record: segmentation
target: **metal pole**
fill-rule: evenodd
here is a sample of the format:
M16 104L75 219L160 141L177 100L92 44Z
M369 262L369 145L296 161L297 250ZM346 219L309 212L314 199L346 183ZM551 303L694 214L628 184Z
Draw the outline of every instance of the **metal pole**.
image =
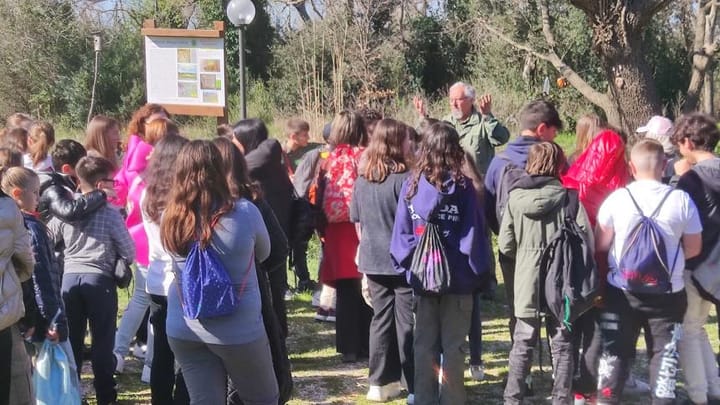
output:
M246 91L245 87L246 83L245 72L245 59L244 44L245 46L244 36L245 26L241 25L238 29L238 38L239 60L239 66L240 70L239 74L240 78L240 94L241 114L240 119L247 119L246 100Z

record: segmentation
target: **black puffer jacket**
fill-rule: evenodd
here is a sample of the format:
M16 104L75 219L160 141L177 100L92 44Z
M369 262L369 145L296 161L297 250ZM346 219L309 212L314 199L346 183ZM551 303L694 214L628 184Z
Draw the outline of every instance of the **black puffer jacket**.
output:
M279 142L274 139L267 139L260 144L257 148L247 153L246 159L251 180L259 183L262 189L263 197L268 203L272 209L286 236L289 232L291 217L290 219L293 187L290 181L286 167L282 164L282 148Z
M692 270L704 261L714 246L720 242L720 157L699 162L689 171L679 178L677 188L688 193L697 207L703 228L702 235L702 250L700 255L686 260L686 268Z
M54 216L65 222L74 222L85 217L99 208L104 205L107 199L105 193L99 190L94 191L86 195L79 196L75 199L74 192L76 185L69 176L54 172L48 172L46 173L39 173L40 181L40 196L38 204L38 208L42 221L46 223Z

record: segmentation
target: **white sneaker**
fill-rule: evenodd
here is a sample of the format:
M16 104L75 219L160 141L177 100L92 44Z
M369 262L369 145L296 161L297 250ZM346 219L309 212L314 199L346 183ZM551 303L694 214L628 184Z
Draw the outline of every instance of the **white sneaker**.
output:
M407 405L414 405L414 394L409 394L407 398Z
M483 380L484 378L484 367L481 365L470 365L469 370L470 375L472 379L479 381Z
M315 291L312 296L311 305L312 307L316 308L320 306L320 300L321 290L319 289Z
M114 356L115 356L116 362L115 373L120 374L122 374L124 370L124 364L125 362L123 356L116 352L113 352Z
M385 402L393 398L397 397L401 394L402 388L399 382L395 382L382 386L370 385L366 398L367 400L375 402Z
M141 345L137 343L133 346L132 351L132 353L136 358L143 359L145 358L145 354L147 347L146 345Z
M634 395L646 394L651 392L651 388L648 383L638 379L631 373L630 373L626 381L625 385L624 392L629 394Z
M150 380L151 368L148 366L143 366L143 368L141 376L141 380L143 383L150 384Z

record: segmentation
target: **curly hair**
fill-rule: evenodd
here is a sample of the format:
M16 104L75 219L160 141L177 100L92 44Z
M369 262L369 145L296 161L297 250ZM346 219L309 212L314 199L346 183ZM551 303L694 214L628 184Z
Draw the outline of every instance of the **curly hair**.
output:
M465 152L459 142L459 136L454 127L446 122L438 122L433 124L424 132L418 155L416 166L411 175L406 197L408 201L416 194L419 181L421 176L425 176L427 181L442 191L442 185L447 180L452 180L464 187L467 177L462 173L465 156Z
M189 142L186 138L176 135L168 135L162 139L155 145L148 164L148 167L142 176L146 183L145 200L144 198L142 209L154 223L160 223L160 217L167 204L167 199L171 193L171 189L175 168L176 159L183 146Z
M409 140L411 128L401 122L387 118L379 121L374 131L374 135L371 140L367 149L365 150L359 166L359 174L369 181L379 183L383 182L390 174L405 172L408 168L408 161L411 156L406 156L406 152L404 147L405 142Z
M710 152L714 151L720 139L720 131L717 126L717 122L709 115L701 113L690 113L682 116L676 121L674 131L670 140L675 144L679 144L684 138L689 138L695 147L697 149Z
M193 140L184 145L177 156L175 173L166 208L162 216L160 227L161 241L168 252L183 256L187 255L193 241L198 241L201 247L206 247L210 242L214 221L234 208L234 204L223 169L222 158L218 149L212 142L204 140Z

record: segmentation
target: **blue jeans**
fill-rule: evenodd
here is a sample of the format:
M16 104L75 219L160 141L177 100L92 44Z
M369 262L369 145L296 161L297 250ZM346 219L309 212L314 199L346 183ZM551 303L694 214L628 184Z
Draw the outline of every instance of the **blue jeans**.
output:
M135 287L131 298L120 321L115 337L114 351L124 357L128 354L130 343L140 326L151 301L150 296L146 291L146 287L147 267L137 266L135 273ZM153 350L153 341L150 323L144 326L148 328L147 350L144 364L150 368L151 365Z

